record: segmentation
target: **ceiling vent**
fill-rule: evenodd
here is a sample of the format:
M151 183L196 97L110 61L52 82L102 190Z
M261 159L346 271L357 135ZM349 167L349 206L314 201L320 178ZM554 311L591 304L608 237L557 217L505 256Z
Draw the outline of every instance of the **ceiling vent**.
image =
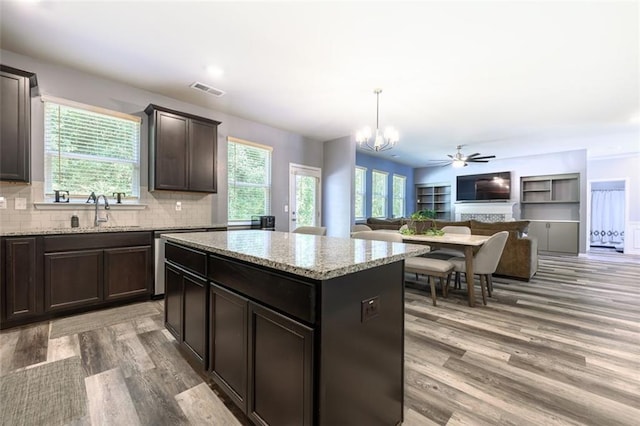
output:
M189 86L192 88L203 92L204 92L217 97L221 97L227 93L219 89L212 87L200 82L195 82Z

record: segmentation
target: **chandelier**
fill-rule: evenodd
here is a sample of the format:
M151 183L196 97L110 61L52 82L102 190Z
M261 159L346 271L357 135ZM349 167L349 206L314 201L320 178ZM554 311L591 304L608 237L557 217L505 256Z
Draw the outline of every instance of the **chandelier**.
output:
M376 127L375 132L373 135L370 127L365 127L356 133L356 141L361 148L365 148L377 152L388 150L394 147L399 139L398 131L391 127L387 127L383 134L379 127L379 95L383 90L378 88L373 91L376 96Z

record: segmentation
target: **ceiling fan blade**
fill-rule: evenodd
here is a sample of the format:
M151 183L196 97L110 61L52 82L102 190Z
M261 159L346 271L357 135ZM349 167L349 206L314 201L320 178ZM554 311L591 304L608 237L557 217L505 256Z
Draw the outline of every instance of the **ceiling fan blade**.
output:
M447 155L449 158L454 159L454 156L450 155Z
M480 153L476 153L472 154L468 156L467 157L467 158L471 158L481 155Z
M481 156L472 158L471 160L482 160L496 158L495 155L490 155L488 156Z
M477 159L473 159L471 160L467 160L468 162L479 163L486 163L490 162L487 160Z

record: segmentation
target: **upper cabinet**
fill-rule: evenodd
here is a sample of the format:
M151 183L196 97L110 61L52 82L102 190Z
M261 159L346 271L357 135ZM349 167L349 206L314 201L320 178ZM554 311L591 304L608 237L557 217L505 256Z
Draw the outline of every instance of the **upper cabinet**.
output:
M30 183L30 141L31 113L30 96L32 88L37 86L37 79L35 74L6 66L0 64L0 176L0 180Z
M217 193L217 128L220 122L151 104L144 110L149 117L149 190L168 190Z

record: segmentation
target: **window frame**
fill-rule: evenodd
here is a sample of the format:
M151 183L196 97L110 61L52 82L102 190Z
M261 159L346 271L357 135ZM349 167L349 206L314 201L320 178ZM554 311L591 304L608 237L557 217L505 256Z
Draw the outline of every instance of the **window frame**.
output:
M372 170L371 199L371 217L378 218L387 218L388 214L388 195L389 173L381 170L374 169ZM376 174L384 177L383 193L376 193L375 176ZM374 204L377 198L383 201L383 216L376 216L374 213Z
M131 191L125 191L124 199L133 200L139 200L141 193L140 183L141 161L141 128L142 118L132 115L95 106L50 96L41 96L43 119L43 157L44 165L43 169L44 179L43 194L46 201L51 202L54 197L54 190L74 190L70 188L62 188L59 183L54 182L55 167L54 163L56 159L66 158L64 159L89 160L104 163L129 164L133 166L131 174ZM129 121L135 123L135 130L132 134L134 139L126 141L132 145L134 156L128 159L103 156L92 153L76 153L63 151L58 143L57 149L51 149L48 141L50 137L60 138L60 122L58 128L54 128L54 135L48 134L51 130L47 123L48 113L46 109L51 106L59 110L62 108L71 109L86 115L85 120L88 116L98 114L107 119ZM67 198L75 202L82 201L91 193L80 193L72 192ZM92 147L91 143L87 144L85 140L82 147ZM90 130L100 130L99 126ZM58 174L61 169L58 162Z
M367 172L367 168L360 166L355 166L354 181L354 212L355 220L362 220L366 219L367 212L366 211L366 206L367 186L366 182ZM357 173L360 171L362 174L362 178L361 180L362 184L360 189L356 184L357 178ZM357 204L359 195L361 197L360 202L360 207L362 212L362 216L357 216L358 208Z
M392 199L392 218L403 218L406 214L406 200L407 182L407 178L406 176L394 173L392 176L392 192L393 190ZM402 193L400 197L396 193L396 187L395 183L396 179L401 179L403 184L402 185ZM401 201L400 203L402 210L399 215L396 215L395 207L397 199Z
M234 137L228 135L227 140L227 225L232 226L251 225L251 217L244 219L231 220L230 209L232 205L230 198L234 192L233 188L238 188L260 187L265 188L267 192L266 201L266 211L263 215L271 215L272 207L271 199L273 194L272 187L273 161L273 147ZM261 185L257 184L237 182L232 183L230 180L232 173L230 172L232 165L229 161L229 149L232 144L238 144L255 148L255 149L264 150L268 155L268 170L267 183Z

